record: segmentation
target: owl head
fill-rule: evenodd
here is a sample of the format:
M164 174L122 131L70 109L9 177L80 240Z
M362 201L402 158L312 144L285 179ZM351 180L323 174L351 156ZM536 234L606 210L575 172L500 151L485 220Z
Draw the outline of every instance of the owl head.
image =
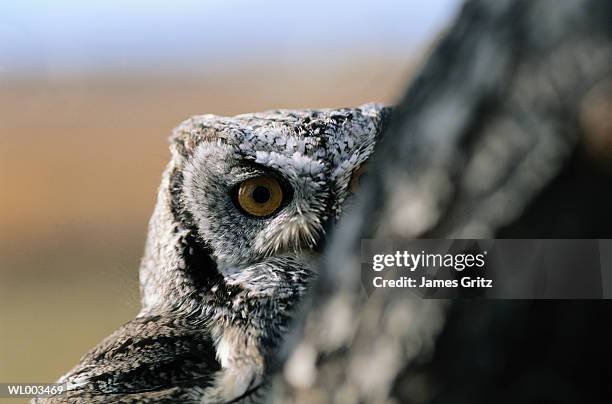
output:
M205 115L192 117L175 129L171 137L172 158L163 176L156 208L150 223L147 245L141 268L141 285L145 310L194 303L220 288L220 284L249 289L252 295L266 290L270 293L283 293L274 287L283 284L288 294L292 286L300 290L301 280L312 267L327 230L341 215L357 185L365 163L371 156L389 108L369 103L357 108L314 110L282 110L228 117Z
M143 307L137 318L127 323L91 351L60 381L68 383L72 397L80 402L107 401L108 397L130 401L257 402L269 391L268 377L278 366L283 341L296 308L316 273L318 249L331 225L340 218L358 185L360 176L381 132L388 109L379 105L365 105L357 108L330 110L284 110L226 118L210 115L192 117L175 129L171 137L172 157L163 175L154 212L150 221L146 247L140 270Z

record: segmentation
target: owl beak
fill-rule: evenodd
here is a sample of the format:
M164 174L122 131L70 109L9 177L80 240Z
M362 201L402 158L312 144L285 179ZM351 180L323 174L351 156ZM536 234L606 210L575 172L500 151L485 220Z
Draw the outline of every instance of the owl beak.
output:
M313 250L314 251L318 253L323 253L326 243L326 238L328 238L324 235L319 238L318 242L314 245Z
M314 251L318 253L322 253L327 245L327 241L333 231L334 227L334 220L330 218L323 225L323 229L321 232L316 244L313 248Z

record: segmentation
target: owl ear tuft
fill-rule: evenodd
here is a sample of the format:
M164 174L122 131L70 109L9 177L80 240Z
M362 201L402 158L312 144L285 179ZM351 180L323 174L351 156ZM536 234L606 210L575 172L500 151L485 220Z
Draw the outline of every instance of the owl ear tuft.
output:
M195 149L201 142L215 140L218 136L218 132L215 126L215 122L219 121L219 117L212 115L192 116L178 125L173 131L169 139L171 146L171 152L176 155L183 157L187 157L191 155Z

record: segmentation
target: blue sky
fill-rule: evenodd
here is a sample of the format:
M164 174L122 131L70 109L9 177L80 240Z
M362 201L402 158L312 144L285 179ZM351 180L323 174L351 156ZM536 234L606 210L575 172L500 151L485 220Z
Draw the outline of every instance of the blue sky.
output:
M147 0L53 0L0 0L0 74L32 74L49 72L88 73L169 69L186 71L208 67L220 69L231 68L245 62L306 63L311 60L346 59L357 57L365 50L388 54L402 53L417 48L437 33L458 9L459 0L370 0L336 1L312 0L308 1L188 0L169 1Z

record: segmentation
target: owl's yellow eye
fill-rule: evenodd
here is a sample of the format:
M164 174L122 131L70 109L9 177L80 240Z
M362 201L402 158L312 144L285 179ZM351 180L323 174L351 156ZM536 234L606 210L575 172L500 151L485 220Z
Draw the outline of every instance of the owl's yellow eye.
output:
M364 164L362 164L353 172L349 183L349 189L351 193L354 193L359 189L360 185L360 181L362 178L367 172L367 166Z
M277 211L281 206L283 199L283 191L277 179L269 176L260 176L246 180L238 186L237 201L240 207L248 214L259 217L263 217L271 215Z

